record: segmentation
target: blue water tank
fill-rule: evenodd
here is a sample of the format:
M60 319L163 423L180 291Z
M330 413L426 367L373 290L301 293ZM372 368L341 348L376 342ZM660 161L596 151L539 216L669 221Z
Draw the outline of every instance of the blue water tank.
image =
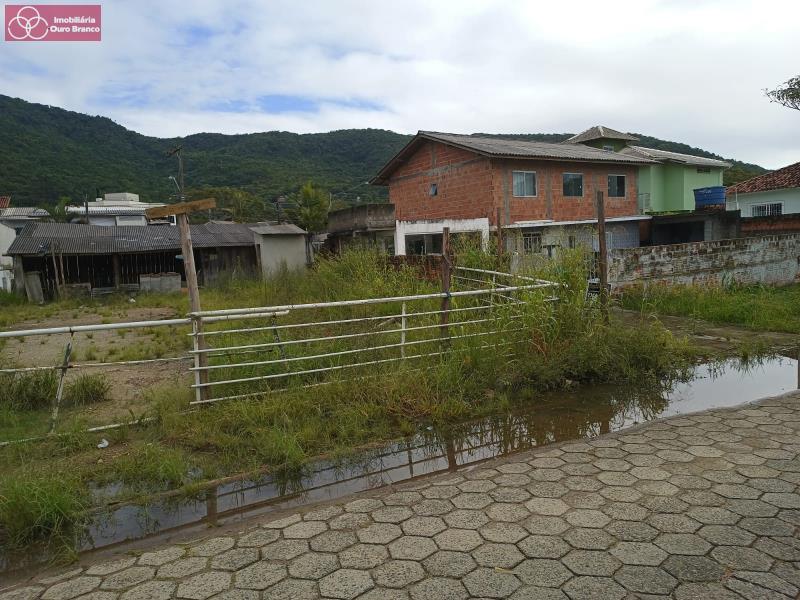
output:
M718 205L724 205L726 197L726 190L725 186L713 186L702 188L694 189L694 192L696 208Z

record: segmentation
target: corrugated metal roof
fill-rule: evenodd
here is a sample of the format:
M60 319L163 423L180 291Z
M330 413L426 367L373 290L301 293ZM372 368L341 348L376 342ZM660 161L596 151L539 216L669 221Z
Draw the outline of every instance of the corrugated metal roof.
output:
M646 164L652 161L644 157L631 156L580 145L567 145L556 143L525 141L431 132L420 132L421 136L476 151L482 154L499 157L554 159L622 163Z
M266 223L251 227L252 231L261 235L306 235L306 231L296 225L289 223L280 223L274 224Z
M722 160L703 157L637 146L629 146L621 151L621 153L641 156L652 159L659 162L675 162L689 165L715 167L722 168L729 168L731 164Z
M415 152L419 144L425 140L431 140L468 150L480 155L496 158L556 160L618 164L649 164L656 161L640 155L625 154L603 150L578 144L573 144L538 142L426 131L420 131L401 151L390 160L370 182L374 184L385 184L393 171Z
M144 215L147 208L151 208L151 206L137 207L115 206L93 206L89 205L89 215ZM66 213L79 216L86 214L86 206L66 206Z
M12 219L45 218L51 216L47 210L36 207L10 207L6 208L0 209L0 219L5 218Z
M150 252L181 249L180 234L177 227L167 226L104 226L64 223L34 222L27 225L10 246L7 255L36 255L49 250L51 244L56 244L61 253L80 255ZM248 224L220 224L190 225L193 247L200 248L243 246L254 245L254 236Z
M738 183L727 188L727 196L738 194L760 192L782 189L800 188L800 162L782 168Z
M565 143L579 143L599 139L616 139L628 141L638 141L637 137L603 126L594 126L566 140Z

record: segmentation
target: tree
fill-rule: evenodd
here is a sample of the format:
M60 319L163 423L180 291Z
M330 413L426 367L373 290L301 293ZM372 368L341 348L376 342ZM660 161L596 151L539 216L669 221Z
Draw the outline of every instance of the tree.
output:
M769 98L771 102L776 102L786 107L791 108L796 110L800 110L800 74L790 79L780 86L772 90L765 90L765 95Z
M242 223L271 220L276 218L277 212L272 205L260 199L255 195L241 189L230 187L204 187L189 190L187 194L187 200L195 200L205 198L215 198L217 202L217 208L211 211L208 217L214 220L229 220Z
M71 204L71 198L67 196L61 196L56 206L50 210L52 219L56 222L62 223L66 223L70 221L70 218L66 210L66 207Z
M317 233L323 231L326 226L330 201L328 193L308 181L293 198L293 206L287 210L292 220L305 230L311 233Z

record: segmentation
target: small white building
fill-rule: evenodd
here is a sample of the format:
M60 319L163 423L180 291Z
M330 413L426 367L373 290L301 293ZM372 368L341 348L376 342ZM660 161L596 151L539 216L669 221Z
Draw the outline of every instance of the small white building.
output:
M122 192L105 194L103 198L98 198L82 206L75 205L66 207L67 213L73 222L81 221L92 225L107 226L144 226L149 224L145 212L149 209L164 206L164 203L142 203L137 194ZM170 217L170 224L175 224L174 217Z
M46 210L34 207L11 207L7 206L0 208L0 290L11 291L14 277L13 272L13 259L5 255L13 241L28 223L50 217Z
M800 162L750 179L728 187L726 191L726 210L740 210L742 218L775 216L800 213Z
M307 232L294 224L286 223L260 223L251 227L255 237L256 251L259 261L261 270L264 276L269 276L282 269L295 270L309 266L313 261L313 255Z

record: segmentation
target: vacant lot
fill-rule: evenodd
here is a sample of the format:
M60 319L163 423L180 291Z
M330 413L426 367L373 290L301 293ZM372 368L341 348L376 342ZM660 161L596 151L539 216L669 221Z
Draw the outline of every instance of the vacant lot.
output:
M524 305L498 298L492 317L476 325L478 332L491 332L491 337L435 340L444 353L424 360L371 365L362 371L294 377L279 394L254 382L244 389L258 396L222 402L203 409L187 410L191 395L181 366L138 367L128 374L108 373L108 389L96 381L82 380L67 391L74 404L59 423L58 436L0 447L0 547L26 547L39 541L69 543L88 511L106 504L174 489L193 494L208 479L263 469L298 469L308 458L325 453L340 453L364 444L396 438L430 425L441 426L507 410L514 404L517 390L551 390L579 384L650 382L653 386L682 376L693 360L693 350L654 321L605 323L599 312L586 304L584 257L567 255L540 276L559 282L558 302L548 302L552 289L524 292ZM390 267L380 255L359 251L319 262L313 272L285 274L267 282L237 281L204 292L204 308L267 306L296 302L417 294L437 290L436 285L421 279L416 269ZM185 297L140 297L134 305L123 299L93 306L12 307L19 318L13 323L65 324L67 314L73 322L173 316L186 311ZM75 340L77 359L88 362L151 358L155 349L167 356L185 353L188 337L183 329L156 328L82 337ZM35 396L48 382L27 382L22 376L6 383L7 389L17 385L25 394L0 395L0 415L11 430L41 432L47 420L49 401ZM65 340L43 344L34 340L9 340L2 352L17 365L58 363ZM149 417L145 424L88 435L85 425L125 414ZM348 307L331 315L337 319L376 315L382 321L398 307L379 305L375 307ZM494 267L492 256L461 256L462 263ZM113 484L114 495L91 494L89 490ZM439 336L438 316L431 313L426 321ZM348 324L329 328L325 335L347 332ZM238 334L218 336L234 344L242 340ZM441 301L435 300L420 308L435 311ZM252 361L263 356L258 353L233 359ZM335 356L320 359L335 365ZM397 353L397 347L380 351Z

